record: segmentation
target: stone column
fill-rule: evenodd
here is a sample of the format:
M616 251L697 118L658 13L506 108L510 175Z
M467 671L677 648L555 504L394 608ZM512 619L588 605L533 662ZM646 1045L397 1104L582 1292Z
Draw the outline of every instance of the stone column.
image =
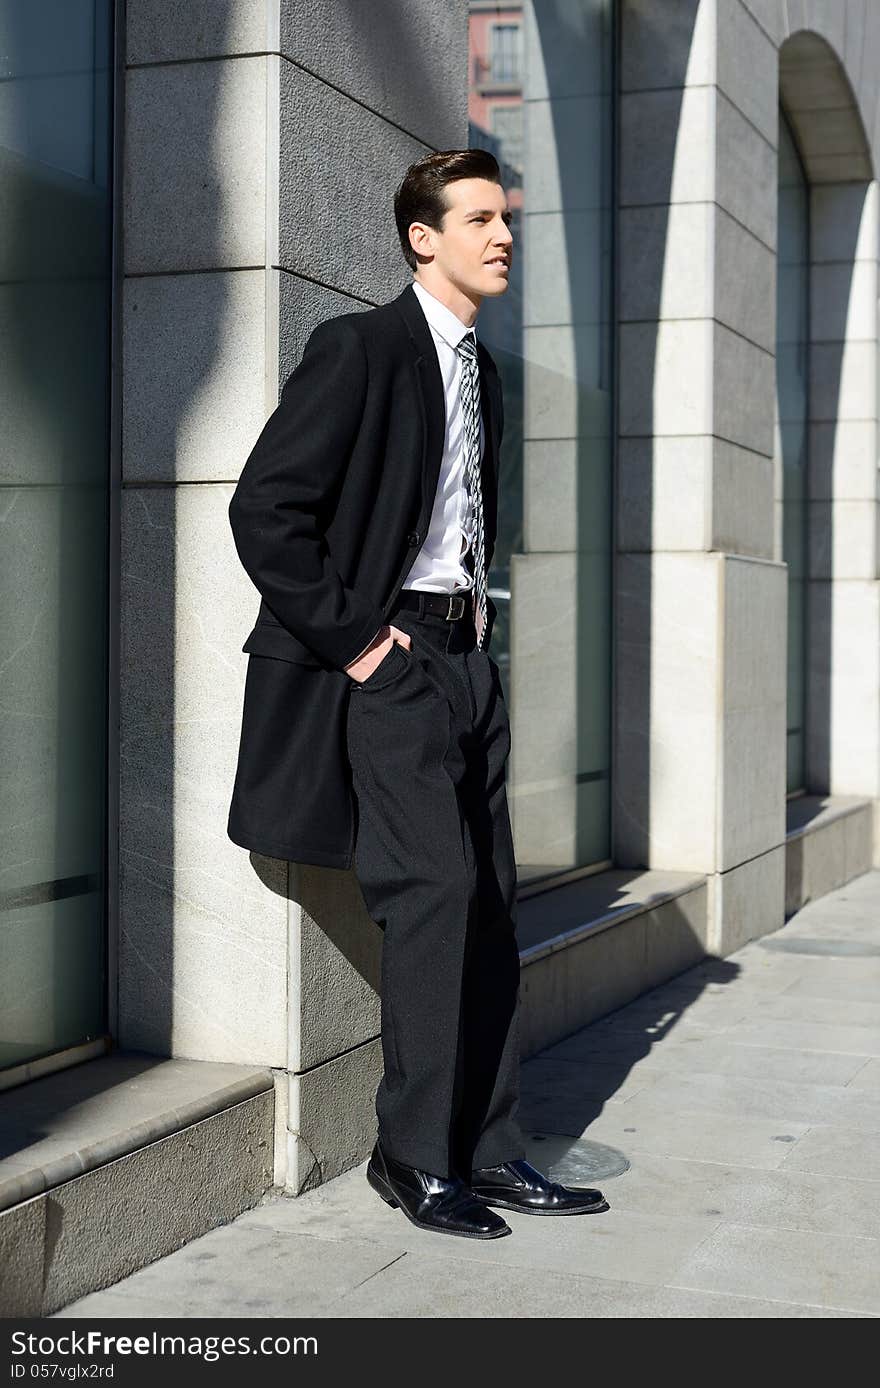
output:
M878 182L855 181L811 186L811 357L809 439L809 664L807 768L811 788L825 794L870 796L875 802L875 862L880 861L880 841L877 837L880 788L880 581L877 428L878 396L877 311L878 297Z
M398 246L391 197L408 164L429 151L467 143L467 5L420 0L329 6L305 0L244 0L171 6L158 0L129 0L125 135L124 454L122 625L120 1043L161 1054L265 1064L276 1072L276 1182L296 1192L362 1160L374 1133L373 1098L379 1075L377 982L379 933L367 916L354 874L294 866L249 854L226 839L225 825L237 751L246 660L240 648L253 623L260 598L237 561L226 510L243 463L315 323L337 313L371 307L397 294L411 276Z
M773 460L775 313L777 50L770 36L738 0L693 0L661 15L648 0L625 0L622 9L620 196L620 321L615 786L615 859L621 864L704 871L709 879L709 947L722 955L782 923L784 906L786 572L773 550Z

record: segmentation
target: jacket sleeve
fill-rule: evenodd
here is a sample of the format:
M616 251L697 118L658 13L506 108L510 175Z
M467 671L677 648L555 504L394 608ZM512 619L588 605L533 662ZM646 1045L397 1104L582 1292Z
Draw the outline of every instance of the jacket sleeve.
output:
M283 387L278 405L267 421L243 469L229 506L229 517L238 556L252 581L279 622L324 662L341 670L365 649L386 621L380 608L364 594L345 584L329 550L323 529L332 513L359 428L366 394L367 366L362 338L350 322L331 318L312 331L301 361Z

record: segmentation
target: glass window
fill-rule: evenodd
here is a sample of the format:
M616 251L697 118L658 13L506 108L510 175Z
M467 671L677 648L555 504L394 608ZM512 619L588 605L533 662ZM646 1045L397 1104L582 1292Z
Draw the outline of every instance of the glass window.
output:
M520 23L514 24L492 24L491 29L490 70L492 81L503 82L518 81L520 76L520 46L521 30Z
M498 537L489 585L498 610L491 652L501 667L515 741L508 766L508 789L521 882L603 863L610 858L610 732L612 521L612 310L614 11L612 0L554 0L550 3L494 4L471 0L469 25L470 143L496 154L513 216L514 260L506 294L482 302L476 329L497 362L504 387L505 427L501 458ZM517 91L505 91L503 103L478 78L493 66L498 28L518 29L518 40L503 40L520 53Z
M0 198L3 233L0 249L0 418L0 534L0 760L2 847L0 862L0 1069L96 1038L106 1031L105 928L107 589L112 208L111 203L112 3L108 0L0 0Z
M788 566L787 792L789 794L805 789L806 622L805 617L807 584L806 471L808 392L809 239L809 201L807 180L787 118L780 107L778 161L777 338L777 407L783 483L783 560Z

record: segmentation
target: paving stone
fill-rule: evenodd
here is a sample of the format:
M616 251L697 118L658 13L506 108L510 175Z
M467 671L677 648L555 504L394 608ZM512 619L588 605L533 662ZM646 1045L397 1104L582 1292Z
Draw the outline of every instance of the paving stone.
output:
M866 1056L880 1056L880 1028L818 1022L812 1023L771 1018L767 1019L748 1019L730 1028L730 1039L737 1043Z
M847 1025L869 1028L880 1037L880 1002L860 999L844 994L845 1008L841 1010L841 998L828 998L815 993L801 996L790 991L761 999L756 1005L754 1016L762 1020L768 1018L834 1026L844 1019Z
M827 1124L880 1133L880 1094L826 1085L810 1085L779 1079L702 1074L663 1075L646 1095L646 1103L666 1109L698 1109L750 1118L768 1118L780 1123L789 1120L810 1124Z
M856 1088L880 1089L880 1059L874 1059L865 1061L849 1082L849 1087Z
M880 1244L878 1240L726 1224L718 1228L689 1259L678 1285L736 1295L744 1294L848 1311L880 1313Z
M631 1156L631 1166L622 1179L606 1183L606 1189L616 1208L627 1212L662 1213L667 1216L716 1217L724 1222L880 1239L880 1188L870 1181L837 1174L832 1178L791 1168L786 1164L774 1170L748 1169L731 1164L658 1157L640 1152Z
M60 1317L285 1316L346 1317L877 1318L880 1301L880 958L863 952L880 947L880 870L872 872L796 914L776 935L753 941L728 960L709 959L626 1007L560 1042L523 1066L521 1116L528 1131L538 1126L550 1136L541 1150L547 1163L581 1138L620 1150L631 1169L599 1182L612 1207L602 1215L552 1220L508 1213L513 1236L484 1242L443 1237L415 1229L399 1210L391 1211L365 1183L365 1163L297 1200L268 1194L259 1206L148 1268L63 1310ZM784 953L772 944L799 942L823 953Z
M578 1273L657 1284L716 1226L716 1218L667 1218L653 1214L617 1212L613 1192L626 1175L601 1182L612 1209L592 1216L549 1218L499 1211L512 1227L514 1235L491 1241L452 1239L415 1228L398 1210L391 1211L368 1186L364 1178L365 1165L298 1199L276 1199L245 1213L236 1223L270 1228L279 1233L296 1232L334 1239L389 1242L425 1258L459 1258L469 1261L501 1263L505 1266Z
M785 1167L824 1174L835 1179L839 1175L856 1177L863 1180L880 1181L880 1133L860 1131L829 1126L818 1126L811 1129L801 1141L785 1158Z
M847 1085L870 1063L864 1057L832 1053L804 1052L731 1043L729 1036L695 1030L690 1034L680 1036L678 1042L672 1037L632 1056L625 1046L618 1051L604 1043L590 1030L568 1039L542 1053L542 1059L558 1059L581 1065L589 1072L598 1067L621 1081L631 1075L679 1072L753 1076L769 1079L777 1078L810 1084Z
M564 1060L536 1058L522 1068L519 1120L524 1128L551 1131L573 1131L572 1125L582 1131L601 1113L606 1105L617 1107L656 1084L661 1075L606 1065L576 1065Z
M171 1317L230 1316L260 1318L312 1315L355 1288L401 1254L402 1249L356 1240L316 1239L290 1232L280 1233L270 1227L252 1226L237 1220L190 1243L178 1251L129 1276L112 1291L92 1293L61 1310L59 1316L148 1315Z
M622 1112L609 1106L587 1131L589 1138L617 1147L632 1161L636 1153L648 1152L658 1156L671 1156L697 1160L733 1163L740 1166L773 1169L781 1165L790 1153L792 1143L798 1141L808 1130L808 1124L764 1119L738 1118L723 1114L713 1114L710 1122L700 1109L655 1109L648 1104L650 1093L630 1101Z
M801 976L788 986L784 995L807 999L832 999L836 1001L872 1003L880 996L880 973L869 975L864 970L864 965L870 961L846 961L861 965L857 975L827 969L814 976ZM845 961L825 961L839 963Z
M411 1253L390 1266L322 1315L343 1315L355 1318L453 1317L458 1318L657 1318L802 1318L817 1315L839 1318L843 1313L739 1297L734 1298L684 1289L657 1288L623 1281L616 1282L579 1274L562 1276L546 1272L538 1280L527 1270L453 1259L428 1262Z

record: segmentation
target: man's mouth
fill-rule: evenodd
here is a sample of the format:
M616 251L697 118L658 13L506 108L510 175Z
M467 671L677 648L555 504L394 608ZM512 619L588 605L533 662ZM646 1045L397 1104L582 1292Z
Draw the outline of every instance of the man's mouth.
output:
M505 268L509 268L509 261L507 257L496 257L484 263L488 265L502 266Z

